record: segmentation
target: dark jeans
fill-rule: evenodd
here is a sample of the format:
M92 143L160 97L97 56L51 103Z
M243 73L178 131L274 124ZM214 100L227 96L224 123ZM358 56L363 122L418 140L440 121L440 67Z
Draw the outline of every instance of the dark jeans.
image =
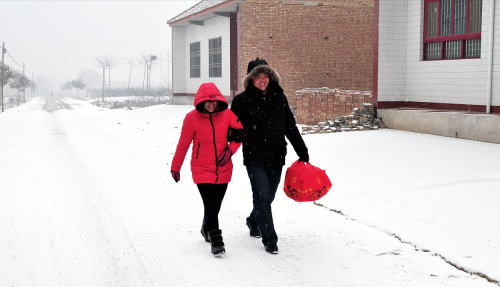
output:
M267 168L256 166L246 166L249 178L251 183L253 196L253 209L250 215L246 220L253 224L256 223L260 230L262 235L262 242L265 244L272 242L276 243L278 241L278 237L274 228L271 205L274 199L281 177L282 167L276 168Z
M204 215L203 222L208 232L209 231L219 229L219 225L218 216L221 206L224 197L227 189L228 185L227 183L223 184L218 184L202 183L197 185L199 191L203 201L204 207Z

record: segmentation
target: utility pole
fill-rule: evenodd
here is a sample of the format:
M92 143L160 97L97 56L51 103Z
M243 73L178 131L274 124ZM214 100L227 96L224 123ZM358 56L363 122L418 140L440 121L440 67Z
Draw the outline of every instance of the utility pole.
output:
M3 73L1 73L1 99L2 113L4 112L4 108L3 93ZM3 68L4 62L5 46L5 44L3 41L2 48L2 60L1 64Z
M34 72L32 72L32 79L31 80L32 84L30 85L31 87L31 99L33 99L34 98L33 93L33 82L34 84L33 80L34 76Z
M23 98L24 104L26 102L25 91L26 88L24 88L23 91ZM23 61L23 75L25 75L25 65Z

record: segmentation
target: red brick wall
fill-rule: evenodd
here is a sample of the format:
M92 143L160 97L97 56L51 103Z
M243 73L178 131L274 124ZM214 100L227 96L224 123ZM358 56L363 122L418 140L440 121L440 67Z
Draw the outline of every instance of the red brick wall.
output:
M362 103L372 103L372 93L363 91L355 91L331 89L307 89L296 92L296 120L298 124L306 124L311 125L316 124L321 121L332 120L337 117L350 115L353 108L360 108Z
M329 87L344 90L372 90L373 84L372 70L373 64L373 32L374 0L299 1L255 0L247 0L241 4L240 15L240 41L241 79L245 76L248 62L258 57L265 59L268 63L278 71L282 78L281 84L292 106L295 98L295 92L310 87Z

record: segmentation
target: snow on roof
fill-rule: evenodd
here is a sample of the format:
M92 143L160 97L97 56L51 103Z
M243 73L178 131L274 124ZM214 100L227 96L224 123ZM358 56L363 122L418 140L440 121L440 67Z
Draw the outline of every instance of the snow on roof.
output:
M203 0L201 1L177 16L171 19L167 22L169 24L175 21L186 17L194 14L221 3L226 1L228 0Z

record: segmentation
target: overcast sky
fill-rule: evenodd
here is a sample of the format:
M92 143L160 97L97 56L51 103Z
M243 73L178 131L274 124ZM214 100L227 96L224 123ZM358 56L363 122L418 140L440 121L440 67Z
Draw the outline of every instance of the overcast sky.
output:
M34 74L34 81L42 85L47 82L57 93L61 83L76 79L78 72L82 69L92 69L102 75L102 70L95 65L94 55L111 55L123 62L111 71L111 86L127 86L130 67L124 58L138 58L140 54L152 54L164 59L162 64L152 68L152 86L158 85L162 76L166 76L171 64L167 62L171 51L171 29L166 22L199 2L186 0L178 1L169 0L157 1L8 1L0 0L0 44L5 41L5 47L8 53L5 57L5 63L22 72L24 62L26 68L25 73L31 78ZM143 70L140 66L132 70L132 85L142 86Z

